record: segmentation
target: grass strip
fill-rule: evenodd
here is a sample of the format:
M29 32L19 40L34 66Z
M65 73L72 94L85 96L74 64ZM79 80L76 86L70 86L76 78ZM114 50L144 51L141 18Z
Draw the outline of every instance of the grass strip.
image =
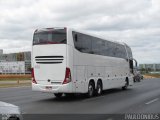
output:
M30 86L31 86L31 83L21 83L17 84L0 84L0 88L4 88L17 87Z
M155 78L160 78L160 74L145 74L143 75Z

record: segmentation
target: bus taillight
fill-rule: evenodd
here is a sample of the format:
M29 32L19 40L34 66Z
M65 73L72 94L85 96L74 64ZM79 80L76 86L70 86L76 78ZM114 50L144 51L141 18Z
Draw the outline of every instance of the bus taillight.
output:
M63 82L63 84L67 84L67 83L71 82L71 73L70 68L66 68L65 78Z
M36 79L35 81L34 71L33 67L31 72L32 78L32 83L37 84Z

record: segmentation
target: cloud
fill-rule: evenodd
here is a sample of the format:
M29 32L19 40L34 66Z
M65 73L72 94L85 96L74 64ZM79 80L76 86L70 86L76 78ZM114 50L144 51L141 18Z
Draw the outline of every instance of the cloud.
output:
M160 37L159 33L160 33L160 0L119 0L115 1L111 0L56 0L7 0L0 0L0 49L4 49L5 53L13 52L31 50L31 46L32 36L35 29L39 28L59 26L66 26L75 28L83 30L112 40L124 42L128 44L132 47L134 57L141 63L154 62L159 62L160 57L157 55L160 51L159 47L160 43L159 41Z
M26 40L26 41L21 42L23 41L21 40L16 40L18 39L14 40L9 40L11 39L7 40L9 39L5 39L1 40L0 48L2 48L6 51L8 52L6 53L10 53L23 51L27 51L31 50L31 42Z

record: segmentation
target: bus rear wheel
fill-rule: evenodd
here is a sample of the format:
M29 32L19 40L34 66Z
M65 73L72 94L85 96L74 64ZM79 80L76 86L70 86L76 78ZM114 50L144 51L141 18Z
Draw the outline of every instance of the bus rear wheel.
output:
M90 97L88 98L93 97L95 89L94 88L94 83L93 82L89 82L88 89L87 97Z
M54 94L57 98L61 98L62 97L62 93L54 93Z
M97 84L96 93L97 95L101 95L102 93L102 85L101 81L98 81Z

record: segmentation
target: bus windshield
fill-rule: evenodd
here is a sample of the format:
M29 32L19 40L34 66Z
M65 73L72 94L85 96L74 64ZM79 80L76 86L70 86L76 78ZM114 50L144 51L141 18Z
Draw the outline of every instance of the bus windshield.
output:
M59 30L47 31L40 31L35 33L33 39L33 45L44 44L66 44L66 31L63 29L57 29Z

